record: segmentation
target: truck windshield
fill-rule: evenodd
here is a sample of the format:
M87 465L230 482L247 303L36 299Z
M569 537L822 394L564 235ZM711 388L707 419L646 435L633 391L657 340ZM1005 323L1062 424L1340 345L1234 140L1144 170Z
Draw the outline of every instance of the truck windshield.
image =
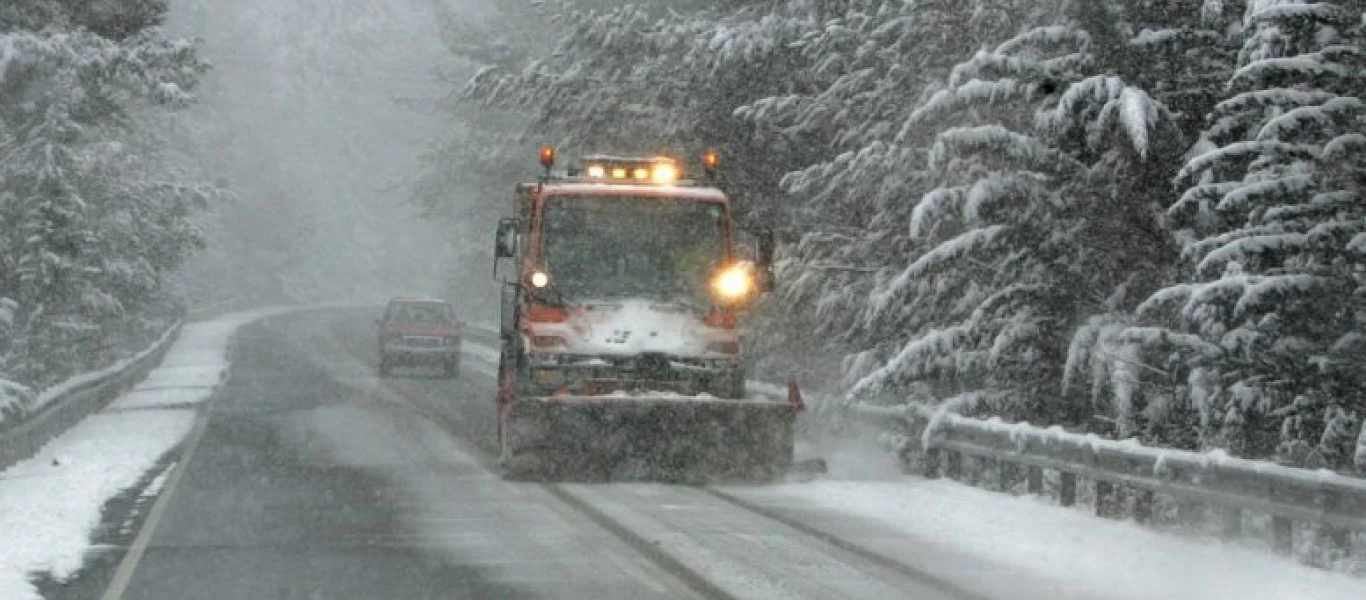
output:
M636 296L678 301L695 301L706 292L707 275L724 256L724 209L721 203L653 197L614 196L555 196L548 199L544 210L542 257L556 287L568 301Z

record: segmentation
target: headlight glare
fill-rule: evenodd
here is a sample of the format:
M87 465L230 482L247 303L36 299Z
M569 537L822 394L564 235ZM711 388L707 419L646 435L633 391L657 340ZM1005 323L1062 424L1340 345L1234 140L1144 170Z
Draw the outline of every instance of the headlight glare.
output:
M729 302L741 300L749 296L754 288L754 276L751 270L742 263L726 268L716 275L712 282L712 291L718 299Z
M536 270L529 275L528 280L532 287L538 288L545 288L549 282L549 275L544 271Z

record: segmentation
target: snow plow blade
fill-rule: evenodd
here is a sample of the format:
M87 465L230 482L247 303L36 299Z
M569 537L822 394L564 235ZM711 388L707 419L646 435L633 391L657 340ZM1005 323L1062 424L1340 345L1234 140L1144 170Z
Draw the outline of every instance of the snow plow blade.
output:
M520 400L508 406L504 419L501 467L509 479L575 481L634 480L696 483L714 481L768 481L783 476L792 465L794 424L797 408L788 403L762 400L699 399L691 396L620 397L616 396L561 396Z

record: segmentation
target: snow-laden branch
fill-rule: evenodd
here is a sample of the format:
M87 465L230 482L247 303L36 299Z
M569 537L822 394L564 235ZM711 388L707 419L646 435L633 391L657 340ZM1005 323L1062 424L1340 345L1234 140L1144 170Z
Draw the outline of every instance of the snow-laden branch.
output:
M1306 234L1286 232L1262 235L1252 235L1233 239L1207 253L1197 265L1197 271L1208 272L1230 261L1246 262L1247 260L1267 253L1292 251L1305 249L1310 240Z
M1247 161L1258 158L1273 157L1284 159L1312 160L1316 155L1317 148L1311 145L1295 144L1271 140L1247 140L1233 143L1210 151L1191 158L1176 177L1176 181L1182 181L1222 164L1235 161Z

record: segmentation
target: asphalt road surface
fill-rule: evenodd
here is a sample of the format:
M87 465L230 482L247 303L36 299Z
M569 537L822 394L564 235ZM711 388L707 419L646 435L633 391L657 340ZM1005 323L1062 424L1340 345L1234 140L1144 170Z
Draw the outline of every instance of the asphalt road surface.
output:
M201 419L201 427L168 461L184 462L167 481L154 508L141 507L141 545L122 539L115 551L67 584L43 586L49 597L160 599L209 598L277 599L474 598L977 598L947 579L932 557L917 557L913 540L896 540L877 526L795 507L746 507L706 488L652 484L552 485L505 482L496 475L491 340L469 339L460 378L451 381L418 371L401 371L390 379L377 376L372 312L332 311L280 316L242 329L232 346L230 375Z

